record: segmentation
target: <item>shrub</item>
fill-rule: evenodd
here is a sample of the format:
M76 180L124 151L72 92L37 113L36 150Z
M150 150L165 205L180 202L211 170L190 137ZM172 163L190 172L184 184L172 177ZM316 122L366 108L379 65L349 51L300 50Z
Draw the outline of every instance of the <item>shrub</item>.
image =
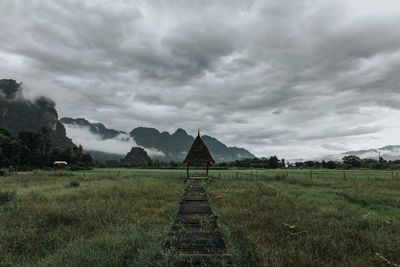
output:
M0 205L9 202L13 199L14 199L15 195L16 195L15 191L11 192L9 191L5 191L1 192L0 190Z
M49 213L44 216L45 222L47 226L51 226L55 227L61 225L71 225L74 223L79 222L79 218L78 217L71 214L65 214L57 212L51 212L53 213Z
M80 221L79 215L68 212L61 210L42 210L41 212L37 214L34 218L34 220L37 225L37 226L46 228L51 227L57 227L61 225L71 225Z
M285 174L278 174L275 176L275 180L279 180L277 181L281 180L285 180L287 178Z
M53 172L52 171L51 176L62 177L70 177L75 176L75 174L71 172L67 171L61 171L57 172Z
M71 184L68 186L72 188L73 187L77 187L81 184L77 181L73 181L69 183Z
M72 165L73 166L69 167L69 170L74 171L89 170L93 169L92 168L88 166L84 165Z

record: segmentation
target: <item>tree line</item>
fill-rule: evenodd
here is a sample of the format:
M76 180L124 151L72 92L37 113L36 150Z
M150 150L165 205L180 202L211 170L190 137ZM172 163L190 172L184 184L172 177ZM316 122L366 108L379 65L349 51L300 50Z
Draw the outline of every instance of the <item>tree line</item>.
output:
M379 160L375 159L362 159L357 156L352 155L348 155L343 157L341 161L332 161L334 160L326 161L309 161L290 163L286 163L284 159L280 159L276 156L272 156L269 158L258 158L237 160L233 162L223 163L216 164L218 165L216 166L227 167L260 168L272 169L289 167L287 168L298 168L321 169L400 169L400 160L387 161L380 157Z
M149 159L144 163L140 160L136 158L131 158L128 162L127 157L119 161L115 160L109 160L102 162L96 162L96 166L104 168L111 167L135 167L158 168L186 168L186 164L181 161L161 161L157 159L155 160ZM232 162L224 162L215 164L211 167L224 169L230 167L257 168L267 168L269 169L284 168L286 165L285 159L280 159L275 156L273 156L267 159L257 159L259 158L237 160ZM204 164L191 164L192 167L204 167Z
M89 154L84 152L81 145L77 146L76 145L68 146L64 148L52 146L51 139L52 130L47 126L43 126L37 131L20 131L16 136L12 136L6 129L0 128L0 168L7 168L15 170L28 170L36 168L41 168L52 167L54 161L65 161L73 168L89 168L93 163L93 159Z
M220 167L229 167L250 168L263 168L270 169L285 168L286 164L285 159L280 159L276 156L272 156L268 158L250 158L238 160L231 162L226 162L218 163L217 166Z
M373 159L362 159L356 156L349 155L344 157L343 157L341 161L332 161L334 160L326 161L308 161L291 163L279 158L276 156L272 156L268 158L250 158L227 162L218 163L212 166L214 168L257 168L268 169L287 168L310 169L400 169L400 160L388 161L381 158L379 160ZM120 161L113 160L102 162L96 162L97 167L135 167L158 168L186 168L186 163L172 161L166 162L155 160L154 161L150 159L146 164L139 164L139 162L134 160L128 163L122 160Z

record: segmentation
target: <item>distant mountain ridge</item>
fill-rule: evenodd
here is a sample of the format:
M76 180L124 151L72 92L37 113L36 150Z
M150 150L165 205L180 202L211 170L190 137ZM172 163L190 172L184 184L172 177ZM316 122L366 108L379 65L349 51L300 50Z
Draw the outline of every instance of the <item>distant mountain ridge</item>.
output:
M114 138L118 136L120 134L126 134L125 132L107 128L101 123L90 123L90 122L83 118L72 119L72 118L65 117L60 119L60 122L64 124L74 125L79 126L85 126L89 128L91 133L98 135L103 139Z
M183 160L190 147L194 140L193 136L187 134L185 130L179 128L171 135L167 132L160 132L155 128L138 127L131 131L130 134L132 136L139 146L150 147L160 150L166 155L166 158L179 161ZM202 139L217 162L225 162L237 160L245 158L254 158L255 156L245 149L236 147L228 147L217 139L203 134Z
M174 160L175 161L183 161L184 158L194 140L194 137L190 135L183 129L179 128L172 134L165 131L161 132L154 128L142 127L137 127L128 134L133 138L137 145L145 148L154 149L162 152L165 156L156 155L151 158L166 161ZM237 160L245 158L254 158L255 156L244 148L232 147L227 146L215 138L205 135L201 137L216 161L217 162L225 162ZM75 127L85 127L91 130L90 132L99 136L104 139L116 138L120 133L125 133L125 132L107 128L102 124L95 123L95 124L83 119L62 118L60 121L67 126L73 125Z
M372 159L378 159L380 152L380 155L383 159L388 160L396 160L400 159L400 145L389 145L379 148L371 149L345 152L333 155L330 155L317 158L316 160L332 160L341 161L344 156L352 155L357 156L363 159L369 158Z

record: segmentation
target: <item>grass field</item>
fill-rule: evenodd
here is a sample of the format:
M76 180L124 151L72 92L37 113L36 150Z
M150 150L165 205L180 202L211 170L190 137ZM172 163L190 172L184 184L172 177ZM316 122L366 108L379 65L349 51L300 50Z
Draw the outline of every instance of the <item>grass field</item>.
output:
M236 266L394 266L400 262L400 180L396 171L349 171L283 170L211 170L208 190L214 211L219 217L219 223ZM163 254L163 248L177 212L180 198L186 185L183 181L187 170L105 169L96 169L92 171L69 172L65 171L44 172L40 171L21 173L14 176L0 177L0 266L158 266L173 265L170 255ZM202 170L193 170L193 175L200 175Z
M226 179L230 180L235 179L245 180L260 179L267 179L274 178L277 176L289 176L298 179L309 178L333 180L366 180L387 179L400 180L400 170L395 170L391 171L385 170L320 170L298 169L285 169L265 170L255 169L251 170L245 169L231 169L225 170L216 169L214 170L210 170L210 177L217 179ZM76 173L83 176L92 176L113 177L121 175L128 175L132 177L171 178L182 178L186 177L186 169L138 169L116 168L97 168L91 171L81 171ZM199 176L205 174L205 170L200 168L189 171L192 176Z
M219 215L219 223L223 227L228 249L233 255L235 264L239 266L399 266L400 262L400 180L376 178L354 180L301 178L289 175L289 176L275 176L275 179L261 179L250 181L237 179L212 181L207 188L214 203L214 212Z
M170 179L134 178L122 175L116 178L92 177L85 177L66 172L36 172L21 174L0 179L1 196L0 203L0 266L119 266L123 265L148 266L167 264L168 257L159 258L175 216L185 184L179 179ZM15 197L6 198L4 192L15 192Z

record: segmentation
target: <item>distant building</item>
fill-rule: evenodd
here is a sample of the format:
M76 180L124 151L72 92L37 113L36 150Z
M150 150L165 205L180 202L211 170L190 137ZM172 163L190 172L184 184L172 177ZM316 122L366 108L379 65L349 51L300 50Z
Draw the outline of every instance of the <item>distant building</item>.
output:
M68 165L69 164L65 161L54 161L53 164L53 166L62 167L67 167Z

